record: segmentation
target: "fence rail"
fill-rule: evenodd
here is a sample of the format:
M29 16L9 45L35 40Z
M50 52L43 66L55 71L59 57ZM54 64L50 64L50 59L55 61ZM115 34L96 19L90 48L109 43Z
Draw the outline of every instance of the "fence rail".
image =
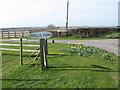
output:
M0 31L0 35L2 38L5 37L28 37L30 33L30 31Z

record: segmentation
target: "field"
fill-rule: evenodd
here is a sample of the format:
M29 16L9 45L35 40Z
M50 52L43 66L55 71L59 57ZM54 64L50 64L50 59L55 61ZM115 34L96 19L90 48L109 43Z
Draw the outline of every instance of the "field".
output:
M55 44L49 43L48 46L49 50L49 55L47 56L48 60L48 64L49 66L48 70L44 71L41 70L40 59L39 57L38 60L34 61L35 56L29 57L31 53L29 52L24 52L24 65L22 66L20 66L19 61L19 52L15 51L2 51L2 64L3 68L2 72L3 80L2 85L3 83L3 88L118 88L118 57L115 55L111 53L108 54L112 55L115 60L117 60L112 63L110 62L112 61L103 59L101 55L93 55L92 57L88 57L80 56L74 53L66 52L65 53L64 49L68 48L68 44L64 44L56 43ZM19 49L19 47L17 46L1 46L4 48L8 48ZM34 50L38 48L39 47L23 47L23 49L29 49ZM13 43L11 44L18 43L19 42L2 42L5 43ZM33 44L32 42L24 42L24 44ZM34 45L38 45L39 43L40 42L35 42L34 41Z

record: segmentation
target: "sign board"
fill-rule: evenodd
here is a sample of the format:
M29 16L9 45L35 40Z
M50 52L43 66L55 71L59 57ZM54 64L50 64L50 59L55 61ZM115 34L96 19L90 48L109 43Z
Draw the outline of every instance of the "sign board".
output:
M46 39L52 37L52 33L50 32L33 32L35 33L31 33L30 36L31 38L40 39Z

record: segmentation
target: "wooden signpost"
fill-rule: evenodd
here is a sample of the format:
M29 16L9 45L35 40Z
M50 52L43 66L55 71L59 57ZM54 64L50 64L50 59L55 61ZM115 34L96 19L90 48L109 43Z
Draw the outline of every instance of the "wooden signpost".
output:
M30 36L31 38L40 39L40 54L41 66L42 70L46 70L48 66L47 59L48 51L47 42L47 38L48 38L52 37L52 33L48 32L34 32L36 33L31 33Z

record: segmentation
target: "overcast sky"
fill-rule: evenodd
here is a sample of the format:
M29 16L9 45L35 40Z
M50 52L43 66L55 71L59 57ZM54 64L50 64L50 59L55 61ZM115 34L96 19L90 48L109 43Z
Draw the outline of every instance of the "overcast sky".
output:
M66 18L66 4L67 0L0 0L0 28L7 27L22 27L41 26L46 26L50 24L53 24L57 26L65 26ZM118 1L120 0L70 0L69 20L69 26L117 26L118 24Z

